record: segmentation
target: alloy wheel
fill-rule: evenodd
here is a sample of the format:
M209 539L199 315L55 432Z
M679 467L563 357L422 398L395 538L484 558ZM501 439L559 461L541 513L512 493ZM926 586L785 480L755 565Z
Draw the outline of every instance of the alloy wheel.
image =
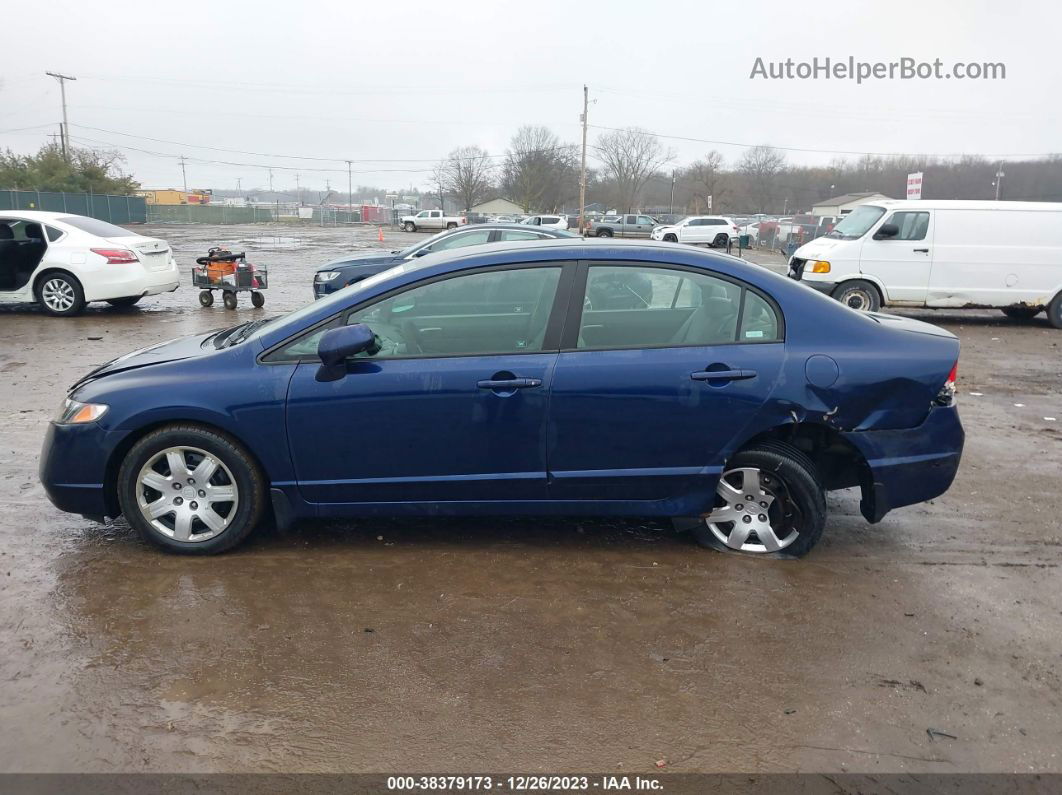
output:
M54 278L45 282L41 289L41 299L49 309L55 312L64 312L69 310L75 305L76 295L73 287L66 279Z
M238 489L231 471L219 458L199 448L181 446L168 448L157 453L144 464L137 477L136 490L137 503L143 517L159 533L174 540L193 543L206 541L222 533L235 517L239 499Z
M704 519L709 530L717 540L734 550L755 553L778 552L790 546L799 536L798 528L801 517L795 503L790 497L785 483L775 474L755 468L735 468L724 473L718 482L716 506Z

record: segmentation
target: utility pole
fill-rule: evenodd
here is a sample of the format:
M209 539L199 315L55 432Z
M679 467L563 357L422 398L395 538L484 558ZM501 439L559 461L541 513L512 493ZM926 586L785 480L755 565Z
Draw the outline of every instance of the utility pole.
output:
M62 132L63 130L63 154L65 159L69 162L69 153L70 149L69 136L69 125L67 115L67 107L65 95L65 81L76 81L76 77L52 72L46 72L46 75L51 76L57 79L60 85L63 119Z
M588 114L588 87L584 84L583 88L584 96L584 103L583 112L581 116L582 128L581 165L580 190L580 202L578 226L580 234L585 234L585 216L587 176L586 169L587 136Z
M297 202L300 206L302 205L300 175L297 171L295 177L296 178L297 194Z
M676 170L673 169L672 175L671 186L671 191L670 206L669 213L672 214L674 213L674 199L676 179Z
M181 155L179 159L182 172L183 186L184 193L187 194L188 190L187 185L186 171L185 164L185 156Z
M268 169L269 187L269 191L271 195L273 192L273 172L271 168Z
M996 174L995 189L995 200L1000 201L1002 197L1002 180L1005 175L1003 169L1003 162L1001 159Z
M242 196L242 178L237 177L239 178L236 179L237 185L237 190Z
M350 160L346 161L348 168L348 222L352 221L353 215L352 187L351 166L352 164Z

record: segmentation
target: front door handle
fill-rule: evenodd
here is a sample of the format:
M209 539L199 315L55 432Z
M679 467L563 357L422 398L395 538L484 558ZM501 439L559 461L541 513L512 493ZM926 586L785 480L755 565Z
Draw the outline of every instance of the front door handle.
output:
M701 371L692 372L690 376L692 380L699 381L705 381L724 380L729 381L750 379L756 377L756 371L743 369L733 369L735 370Z
M477 382L477 386L482 389L505 391L517 389L539 387L542 383L541 379L533 378L513 378L509 379L491 379L481 380Z
M927 248L916 248L912 250L917 253L929 253L929 249Z

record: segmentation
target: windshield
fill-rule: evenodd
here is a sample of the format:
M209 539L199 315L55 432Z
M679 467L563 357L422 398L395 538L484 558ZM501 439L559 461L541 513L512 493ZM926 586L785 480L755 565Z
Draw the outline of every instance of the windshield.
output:
M322 309L332 307L338 309L352 303L351 298L360 292L394 276L416 267L420 267L419 263L403 263L362 280L330 294L319 300L315 300L292 312L268 320L260 326L255 327L254 332L245 336L241 336L240 341L245 341L257 338L269 326L279 321L296 326L298 322Z
M884 208L871 205L862 205L854 210L841 221L826 237L837 239L851 240L858 239L868 231L886 212Z
M440 238L448 236L454 232L454 230L446 230L432 236L425 240L416 243L395 253L399 256L406 258L412 255L417 251L431 245Z

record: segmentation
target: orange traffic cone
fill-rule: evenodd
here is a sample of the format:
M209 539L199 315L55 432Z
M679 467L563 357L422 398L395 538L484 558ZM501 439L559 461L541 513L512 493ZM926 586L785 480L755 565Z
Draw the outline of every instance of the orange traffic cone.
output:
M382 226L378 228L378 241L380 242L384 242L384 237L383 233Z

